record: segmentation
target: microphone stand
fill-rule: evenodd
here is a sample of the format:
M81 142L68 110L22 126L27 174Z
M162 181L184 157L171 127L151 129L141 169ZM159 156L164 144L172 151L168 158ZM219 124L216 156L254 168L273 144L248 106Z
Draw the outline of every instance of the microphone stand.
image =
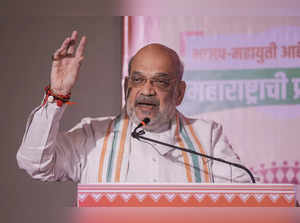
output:
M242 169L247 172L251 179L252 183L256 183L254 177L249 169L244 166L240 164L227 161L223 159L214 157L204 154L196 152L195 151L184 148L179 147L174 145L158 141L144 136L145 132L144 130L140 130L138 133L136 130L142 126L137 126L134 130L131 135L132 137L137 139L138 140L143 139L147 141L149 141L162 145L173 148L190 153L207 158L221 162L234 166L238 168Z

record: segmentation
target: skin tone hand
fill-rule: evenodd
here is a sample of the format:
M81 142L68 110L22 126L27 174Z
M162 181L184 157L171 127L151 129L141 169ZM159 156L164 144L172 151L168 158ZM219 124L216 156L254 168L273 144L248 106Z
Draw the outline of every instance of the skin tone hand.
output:
M78 34L77 31L73 31L71 37L67 37L64 41L59 49L54 53L52 58L53 60L50 78L50 82L51 90L56 94L63 95L67 95L71 90L75 83L77 79L81 63L84 59L83 55L86 43L86 37L84 36L82 37L76 50L75 51L75 46L77 39Z

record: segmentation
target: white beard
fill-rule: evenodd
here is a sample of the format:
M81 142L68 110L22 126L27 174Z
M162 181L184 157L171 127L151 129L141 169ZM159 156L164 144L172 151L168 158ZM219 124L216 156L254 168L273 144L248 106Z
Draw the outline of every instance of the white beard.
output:
M171 122L171 121L174 117L176 112L176 108L175 106L170 104L166 110L167 111L161 112L163 113L159 112L155 118L150 120L150 123L146 126L143 128L147 131L154 132L161 132L166 130L170 128ZM141 119L140 121L135 112L135 109L133 108L131 109L126 103L126 110L129 117L131 121L137 125L142 121Z

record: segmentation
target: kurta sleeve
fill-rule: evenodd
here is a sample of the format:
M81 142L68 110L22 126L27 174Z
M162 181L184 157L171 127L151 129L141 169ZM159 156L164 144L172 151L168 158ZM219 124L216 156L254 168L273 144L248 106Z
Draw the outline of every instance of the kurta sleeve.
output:
M223 133L223 129L221 125L213 121L211 131L211 144L212 148L211 148L213 156L219 158L235 163L242 164L240 159L234 151L227 138ZM212 161L211 164L212 173L213 181L217 183L251 183L251 179L245 170L223 163L216 161Z
M19 167L27 171L27 172L32 178L44 181L58 181L71 180L75 182L79 182L81 175L81 170L86 162L86 148L93 146L94 142L93 132L90 125L86 124L84 120L68 132L62 133L59 132L59 124L66 106L59 107L54 103L49 103L35 109L30 115L28 120L23 138L22 143L17 153L17 160Z

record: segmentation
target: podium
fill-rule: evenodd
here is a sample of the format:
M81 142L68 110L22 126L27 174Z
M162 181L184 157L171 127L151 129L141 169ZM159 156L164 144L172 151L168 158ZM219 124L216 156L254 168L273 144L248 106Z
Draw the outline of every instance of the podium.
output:
M296 223L300 222L300 209L295 207L296 203L296 197L295 186L290 184L114 184L82 185L78 185L77 204L80 214L76 215L76 223L96 223L100 222L119 223L152 223L156 222L191 223L207 222L212 223L228 222L232 223L236 222L251 223Z
M291 184L108 184L88 185L78 184L77 207L295 207L296 203L296 197L295 186Z

